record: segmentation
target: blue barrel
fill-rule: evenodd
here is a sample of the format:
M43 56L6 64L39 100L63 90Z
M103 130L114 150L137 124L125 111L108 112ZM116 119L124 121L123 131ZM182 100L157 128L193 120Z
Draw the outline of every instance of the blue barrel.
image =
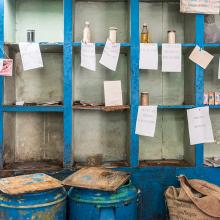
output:
M46 191L36 193L32 193L13 196L6 194L0 193L0 219L3 220L66 220L66 202L67 194L65 188L57 188L59 189L54 189Z
M69 213L69 220L137 220L137 189L130 183L121 187L115 192L105 192L96 190L92 190L76 188L71 188L68 193Z

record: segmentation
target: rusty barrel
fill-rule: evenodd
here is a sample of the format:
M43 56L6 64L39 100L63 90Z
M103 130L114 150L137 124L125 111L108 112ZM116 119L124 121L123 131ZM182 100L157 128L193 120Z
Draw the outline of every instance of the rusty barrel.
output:
M63 187L59 188L35 193L29 193L18 195L11 195L0 193L0 219L3 220L66 220L66 199L67 195L66 191Z
M107 192L96 190L83 189L73 187L69 190L68 194L68 198L69 220L137 220L137 190L130 182L120 187L117 191L113 192Z

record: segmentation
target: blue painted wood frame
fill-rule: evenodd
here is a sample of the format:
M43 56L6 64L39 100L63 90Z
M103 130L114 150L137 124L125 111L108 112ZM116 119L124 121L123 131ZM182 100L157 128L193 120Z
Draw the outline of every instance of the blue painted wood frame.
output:
M72 142L72 71L73 67L72 54L72 40L73 34L72 19L73 15L72 8L72 0L64 0L64 51L63 56L64 62L63 60L64 65L63 69L64 71L64 120L63 118L64 126L64 158L63 162L64 164L64 168L68 168L72 167L73 163Z
M4 56L4 51L3 53L4 45L4 0L0 0L0 49L1 47L0 54L0 58L3 58ZM3 111L1 107L0 112L0 169L4 168L3 167L4 162L3 157L4 150L3 139ZM4 90L3 88L4 84L4 80L2 76L0 76L0 105L2 108L3 102Z
M139 103L139 0L131 0L130 3L130 106L130 155L130 165L133 167L137 167L139 164L139 139L138 135L135 134L135 130L137 114Z
M204 92L204 71L200 66L196 65L195 84L195 103L196 107L198 107L203 106ZM195 42L199 47L204 48L204 15L198 14L196 16L196 37ZM203 166L204 156L204 144L197 144L196 147L196 159L195 161L196 167L200 167Z

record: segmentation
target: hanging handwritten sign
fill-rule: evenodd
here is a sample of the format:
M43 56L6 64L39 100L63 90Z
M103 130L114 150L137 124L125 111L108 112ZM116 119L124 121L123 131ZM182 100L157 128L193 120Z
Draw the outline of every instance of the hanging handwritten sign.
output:
M43 67L43 63L41 53L40 48L38 43L19 43L19 47L21 55L22 63L23 63L23 67L24 71L34 69Z
M162 44L162 72L181 72L182 53L182 49L181 44Z
M154 43L141 43L140 46L140 52L139 67L140 69L144 69L157 70L158 68L158 45Z
M209 111L209 107L207 106L203 107L200 107L192 109L188 109L187 112L188 123L190 140L190 144L192 145L204 143L209 143L214 142L213 132L210 118Z
M120 52L120 44L118 43L113 43L109 40L107 40L107 41L104 48L102 56L99 62L99 63L103 65L109 69L113 71L116 71L118 61Z
M145 136L154 137L156 125L157 115L157 106L139 106L137 120L136 125L136 129L135 133L139 135Z
M81 46L81 66L87 69L94 71L96 71L96 59L95 48L95 44L93 43L83 43L82 41Z
M220 1L218 0L180 0L180 12L185 13L193 13L210 14L219 14L220 8Z

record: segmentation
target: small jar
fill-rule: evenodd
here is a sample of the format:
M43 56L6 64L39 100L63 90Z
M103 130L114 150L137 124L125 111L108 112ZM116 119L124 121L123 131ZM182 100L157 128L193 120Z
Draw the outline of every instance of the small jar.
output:
M143 26L141 34L141 43L149 43L150 42L149 37L149 33L148 29L147 24L143 24Z
M112 43L116 43L117 41L117 32L118 28L114 27L110 27L109 30L109 39Z
M141 96L140 105L143 106L148 106L149 104L149 93L147 92L141 92Z
M31 42L29 43L34 42L35 42L35 30L27 30L27 42Z
M90 24L87 20L85 23L85 26L83 32L83 42L86 43L90 43L91 41L91 35Z
M168 43L173 44L177 43L176 42L176 31L174 30L169 30L168 33Z

